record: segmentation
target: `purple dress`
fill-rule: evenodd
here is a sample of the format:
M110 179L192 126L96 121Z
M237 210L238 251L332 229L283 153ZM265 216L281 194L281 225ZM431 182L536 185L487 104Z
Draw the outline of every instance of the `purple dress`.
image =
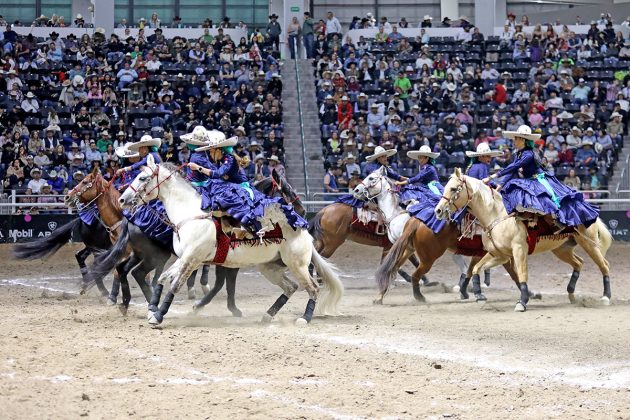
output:
M417 201L409 206L407 210L411 217L415 217L421 221L437 235L449 221L437 219L434 211L440 200L444 190L442 185L440 184L437 172L434 166L430 164L425 164L417 175L409 179L409 184L400 192L401 202L408 202L413 199Z
M553 176L548 174L541 169L535 158L533 151L528 149L517 152L514 162L499 172L497 177L503 177L504 184L501 192L507 212L527 212L546 215L551 213L556 221L566 226L576 226L582 224L588 227L597 220L600 211L594 206L584 201L582 194L561 183Z
M201 189L202 201L202 209L212 211L223 211L240 222L244 226L248 226L259 232L262 226L258 219L263 217L266 207L277 204L286 216L288 222L293 229L308 227L308 222L296 213L290 205L283 204L281 198L274 198L268 197L250 186L244 173L239 167L235 158L230 154L226 154L222 159L218 168L212 171L210 176Z

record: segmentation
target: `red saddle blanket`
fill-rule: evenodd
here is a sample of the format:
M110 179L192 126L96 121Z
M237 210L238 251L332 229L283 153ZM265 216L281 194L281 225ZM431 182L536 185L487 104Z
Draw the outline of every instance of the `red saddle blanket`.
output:
M233 249L240 245L259 246L264 244L279 243L284 239L281 227L277 223L273 230L266 232L262 238L251 238L237 239L233 233L228 235L223 232L220 220L216 218L213 219L216 231L216 251L212 262L215 264L223 264L227 258L230 249Z
M387 233L386 226L375 221L372 221L366 224L359 220L355 211L352 218L351 227L353 234L367 238L376 242L382 247L387 247L391 246Z
M527 238L528 248L528 254L532 254L534 252L537 242L544 237L552 236L556 239L560 240L572 235L575 230L572 228L568 228L558 233L556 233L557 228L551 224L544 218L540 217L537 222L536 226L532 228L528 227L527 230L528 234ZM458 241L456 253L467 256L483 256L486 252L483 248L482 239L482 235L475 235L471 238L463 238ZM525 220L523 223L527 223Z

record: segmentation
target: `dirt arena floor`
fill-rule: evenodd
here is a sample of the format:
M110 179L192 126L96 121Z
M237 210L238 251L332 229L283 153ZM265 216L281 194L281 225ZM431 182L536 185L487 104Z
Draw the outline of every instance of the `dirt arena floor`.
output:
M530 259L530 288L543 293L543 301L532 301L526 313L513 313L518 294L502 268L493 271L493 286L485 291L490 301L485 305L460 301L458 295L441 286L426 289L428 304L415 305L408 285L397 286L386 298L384 306L371 305L375 292L373 276L378 258L377 249L347 244L331 259L338 265L347 291L341 306L344 317L315 319L310 326L299 328L292 321L303 312L307 294L298 291L271 325L261 325L258 320L281 292L252 270L242 271L237 286L237 302L246 317L232 318L226 308L224 291L199 316L191 315L191 301L179 296L160 330L148 327L145 306L136 287L128 317L122 317L115 307L104 306L93 289L87 296L78 296L76 282L79 276L70 245L50 261L26 263L11 260L9 245L0 248L0 419L153 417L158 418L460 418L464 419L509 418L630 419L630 288L630 244L616 243L608 254L612 267L613 298L611 307L598 306L602 280L593 263L588 260L578 284L579 304L570 305L564 291L572 269L547 254ZM430 279L454 285L459 275L449 256L445 256L429 275Z

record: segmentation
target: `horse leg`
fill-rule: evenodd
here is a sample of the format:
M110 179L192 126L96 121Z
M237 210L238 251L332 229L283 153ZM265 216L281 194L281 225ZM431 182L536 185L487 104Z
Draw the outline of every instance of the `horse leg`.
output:
M239 269L231 269L225 268L225 274L227 297L227 304L228 308L234 317L242 317L242 313L237 307L235 301L235 295L236 281Z
M570 280L567 286L567 290L569 301L572 303L576 303L576 299L574 294L577 281L579 277L581 269L583 265L583 259L574 253L574 247L564 245L556 249L552 250L553 254L562 261L563 261L572 266L573 270Z
M151 301L152 293L152 289L146 281L146 277L149 272L154 268L149 266L145 258L130 272L136 281L142 292L147 302Z
M477 257L473 257L470 262L469 267L469 271L467 274L471 278L473 286L473 292L475 296L477 302L482 302L487 300L487 299L481 290L481 285L479 273L471 276L472 268L480 262L482 258Z
M258 266L260 272L267 280L273 284L278 286L283 290L283 294L280 295L274 303L267 311L265 315L263 315L262 322L267 323L271 322L274 317L298 288L298 285L285 274L286 267L281 262L272 262L270 263L262 264Z
M131 298L131 294L127 276L128 273L127 264L130 261L128 260L121 263L116 266L116 270L119 274L120 283L122 291L122 303L118 307L122 315L126 315L128 310L129 305Z
M518 278L520 293L520 298L515 307L514 312L525 312L530 297L530 293L527 285L528 275L527 257L528 253L527 244L517 243L512 247L513 262ZM481 269L487 269L495 265L506 262L508 258L495 258L493 257L483 264L481 262L474 267L474 273L478 274Z
M216 295L223 287L226 275L224 273L227 268L217 265L215 269L215 274L216 278L214 288L207 293L198 301L193 305L193 310L196 312L200 310L208 304Z
M89 282L86 278L88 271L87 267L85 263L86 259L92 254L92 250L87 247L85 247L76 253L75 257L79 266L83 281L83 284L87 284ZM96 280L96 285L102 296L104 297L109 295L109 292L105 286L101 278Z
M421 302L426 302L426 299L422 293L421 294L420 282L425 273L429 272L434 262L429 259L422 259L418 267L415 271L412 276L412 282L413 294L416 301Z
M403 252L399 259L395 263L395 268L396 272L399 272L399 268L403 265L405 261L409 259L414 253L413 249L406 248ZM383 300L386 293L388 292L389 288L379 293L377 297L373 300L373 304L383 304ZM413 273L410 278L410 282L413 282Z
M486 253L486 255L480 259L474 258L471 262L472 269L470 273L472 274L471 278L473 285L473 292L475 295L477 303L487 300L481 291L481 283L479 273L484 270L487 270L494 266L506 263L508 258L501 256L497 257L493 256L489 253ZM529 293L526 282L527 276L527 267L526 262L527 252L526 249L523 258L525 269L524 277L519 274L518 276L519 280L519 288L522 293L521 299L524 299L523 290L523 283L527 293L525 304L529 299ZM525 279L524 282L520 279ZM474 261L478 261L473 264ZM519 272L517 267L517 272Z
M117 301L117 299L120 289L120 281L118 272L114 272L114 276L112 284L112 288L109 294L108 299L106 304L110 306L116 305Z
M518 280L518 275L511 260L508 260L507 262L503 264L503 266L508 273L518 289L520 290L520 288ZM533 291L530 290L530 299L534 299L541 300L542 298L542 294L537 292Z
M460 299L464 300L469 299L468 291L468 287L470 280L470 276L469 272L470 268L470 265L462 255L453 253L452 255L452 259L458 267L460 271L460 276L458 284L460 295Z
M160 274L157 283L153 288L152 296L148 306L148 320L152 319L154 313L158 311L158 307L163 289L164 283L168 280L170 281L175 278L176 274L177 274L181 264L180 259L178 259L165 271ZM156 271L156 276L158 274Z
M308 262L301 267L297 262L293 262L293 267L289 266L291 271L308 293L309 297L303 316L295 320L297 325L307 324L311 322L316 305L319 293L319 287L316 281L309 275L308 268Z
M209 274L210 266L208 265L203 265L202 267L201 274L200 283L202 290L202 292L204 295L210 292L210 289L208 285Z
M187 281L187 296L189 300L194 300L196 296L195 295L195 291L194 287L196 275L198 270L194 270L188 278Z
M437 282L430 282L426 275L422 275L422 280L423 286L434 286L440 284ZM420 262L418 258L417 258L415 254L412 254L408 259L412 265L416 268L419 266ZM400 274L402 270L399 270L399 274Z
M153 315L149 320L149 324L154 325L158 325L162 323L165 315L167 314L169 310L175 295L182 285L189 277L192 271L196 269L200 263L188 262L180 260L177 261L183 261L178 266L178 270L171 271L172 267L167 270L173 274L173 279L169 289L162 303L157 311L153 313ZM162 276L159 280L162 281Z
M574 236L576 241L592 259L598 267L603 277L603 295L601 299L603 304L606 305L610 304L611 292L609 273L609 263L603 255L598 245L599 243L599 238L595 235L589 235L589 231L582 226L581 225L578 229L579 234Z

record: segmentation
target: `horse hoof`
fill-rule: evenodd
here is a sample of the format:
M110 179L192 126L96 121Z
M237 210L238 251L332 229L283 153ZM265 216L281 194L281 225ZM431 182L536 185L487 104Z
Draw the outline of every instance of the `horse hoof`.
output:
M541 300L542 300L542 294L538 292L531 292L530 295L530 299Z
M470 296L469 297L468 291L464 290L466 289L461 289L459 290L460 294L460 300L468 300Z
M118 307L119 310L123 316L126 316L128 311L128 306L127 306L123 304L119 304Z
M487 298L483 295L477 295L476 298L476 302L482 304L484 304L487 300Z
M148 321L149 324L152 325L159 325L162 323L154 316L152 316Z
M481 286L483 288L488 288L491 286L488 284L482 283Z
M518 302L515 307L514 310L514 312L524 312L526 311L526 307L520 302Z
M106 302L106 305L109 306L115 306L117 302L115 302L117 301L111 298L108 298Z
M154 316L154 312L149 310L147 315L147 319L149 320Z
M459 285L456 285L452 287L452 292L455 293L459 292L460 290L460 289Z
M242 312L238 309L232 309L230 310L231 312L233 317L243 317L243 316Z
M272 316L266 313L262 316L261 323L266 324L268 324L272 322L273 318Z
M302 318L297 318L295 322L295 325L298 326L305 326L309 323L308 322L306 319Z
M608 296L603 296L601 299L601 301L602 305L607 306L611 305L610 304L610 298L606 297Z
M569 293L568 296L568 298L571 304L575 304L577 301L577 300L574 293Z
M383 299L381 298L376 298L378 299L374 299L373 302L374 305L382 305L383 303Z
M188 290L188 299L190 300L194 300L196 298L195 293L195 289L193 288L189 289Z

